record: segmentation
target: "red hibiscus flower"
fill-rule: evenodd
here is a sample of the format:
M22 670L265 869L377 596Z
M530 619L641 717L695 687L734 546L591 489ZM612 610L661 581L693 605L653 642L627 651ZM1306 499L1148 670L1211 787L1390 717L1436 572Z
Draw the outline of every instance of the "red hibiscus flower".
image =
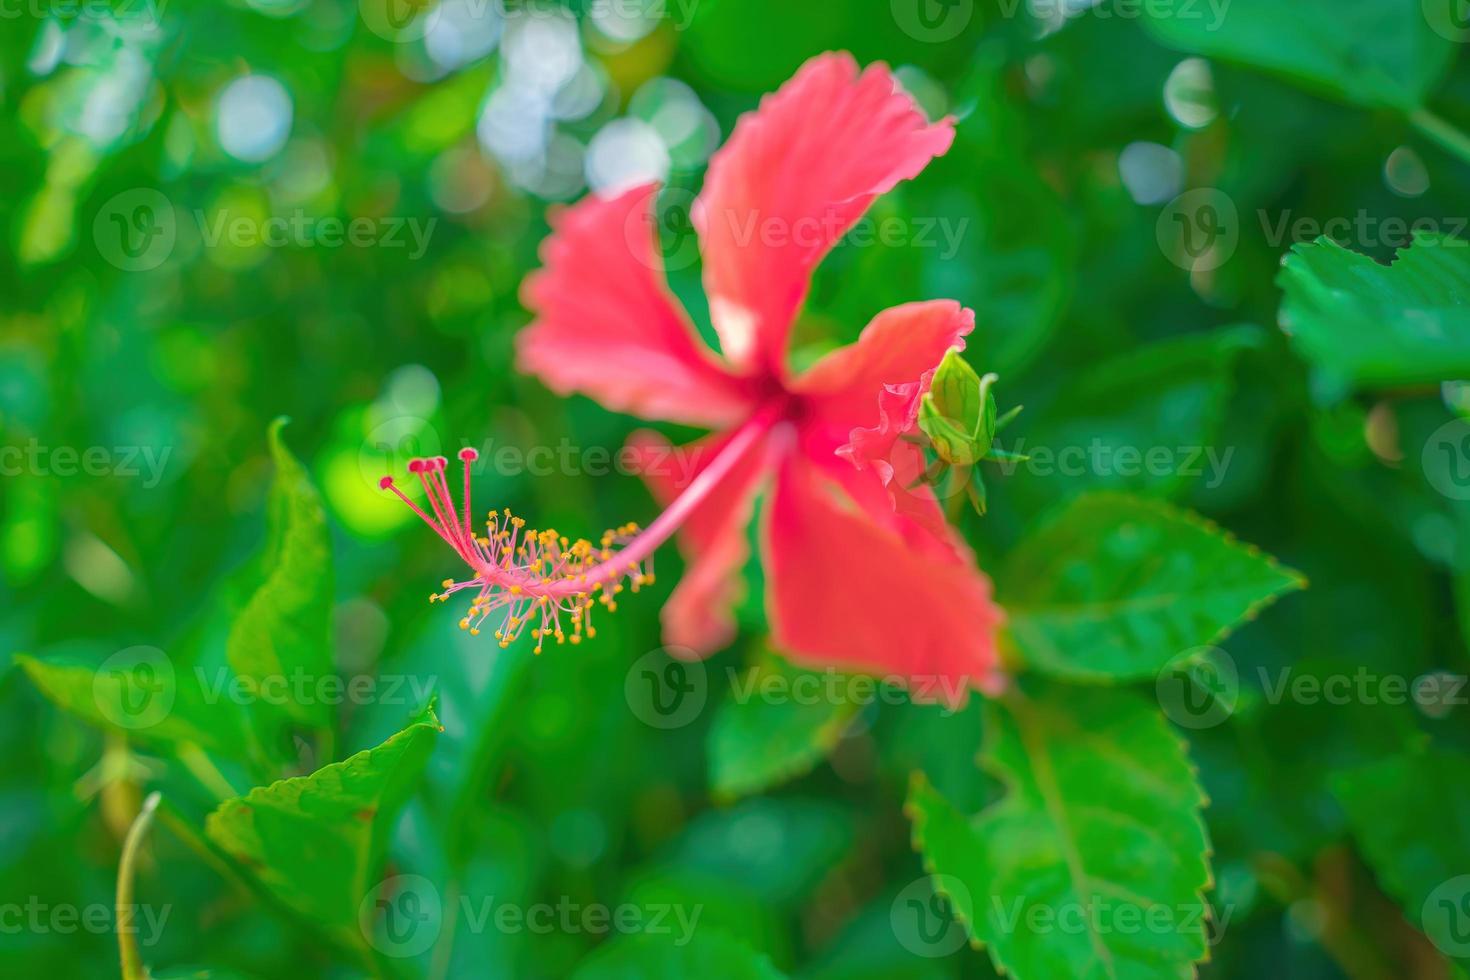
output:
M663 611L666 641L703 656L730 641L756 495L769 490L759 539L775 644L797 662L905 677L915 694L956 700L967 687L993 688L1001 679L994 638L1002 617L986 580L927 488L909 489L894 474L920 471L919 449L898 437L913 428L917 404L942 356L973 328L973 314L950 300L915 303L880 312L854 344L827 355L801 375L787 370L786 342L816 265L880 195L915 175L953 143L952 119L930 124L882 64L861 72L849 55L827 54L809 61L787 84L739 121L728 143L714 156L694 212L711 315L722 353L707 349L663 281L653 215L656 183L610 197L593 196L557 214L543 252L544 268L527 280L523 298L536 318L518 337L519 365L560 393L582 392L615 411L716 430L695 446L699 474L687 488L663 473L668 446L652 432L634 437L653 491L670 508L647 533L631 538L602 580L640 560L676 527L688 569Z

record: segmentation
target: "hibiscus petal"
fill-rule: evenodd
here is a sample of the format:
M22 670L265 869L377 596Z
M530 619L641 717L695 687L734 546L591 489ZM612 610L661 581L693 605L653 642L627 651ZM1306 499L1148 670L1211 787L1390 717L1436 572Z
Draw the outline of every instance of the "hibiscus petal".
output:
M952 348L965 349L965 337L974 329L974 313L950 299L904 304L879 313L863 331L856 342L826 355L792 383L792 390L809 398L813 423L831 424L841 431L844 442L853 428L878 426L880 420L880 394L886 386L918 385L917 391L909 391L915 399L926 389L945 353Z
M613 410L644 417L710 427L729 425L747 415L753 403L748 383L734 376L698 338L666 287L657 246L653 207L658 185L650 183L610 199L592 196L552 216L553 232L542 247L544 268L526 279L522 300L537 318L516 337L519 369L537 376L559 394L583 392Z
M913 696L925 700L962 701L970 687L993 691L1003 683L995 639L1004 614L992 601L990 583L973 565L930 549L917 549L838 496L818 470L794 457L784 465L777 480L763 546L767 552L768 600L777 646L801 664L845 668L904 678Z
M662 610L665 642L672 647L685 647L702 656L728 646L736 631L732 610L744 597L745 584L741 573L749 556L748 533L756 493L766 471L764 445L757 444L737 463L735 470L687 517L677 539L687 569ZM729 434L714 435L682 447L672 447L660 434L640 430L627 443L636 460L636 467L661 505L668 505L729 441Z
M788 83L739 121L728 143L714 155L694 214L704 256L704 278L713 321L726 356L739 368L761 367L780 374L788 331L808 288L812 271L834 244L856 223L877 196L921 172L931 159L948 151L955 135L951 118L930 125L910 97L898 89L889 68L877 63L861 73L850 55L832 52L809 60Z

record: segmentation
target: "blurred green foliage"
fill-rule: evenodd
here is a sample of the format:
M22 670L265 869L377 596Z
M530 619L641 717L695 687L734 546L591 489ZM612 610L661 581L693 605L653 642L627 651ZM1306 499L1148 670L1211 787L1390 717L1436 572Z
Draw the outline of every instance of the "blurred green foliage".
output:
M1461 977L1470 947L1466 698L1470 600L1469 254L1470 76L1454 0L944 1L592 0L567 8L462 0L412 9L395 0L125 0L79 3L0 2L0 623L0 951L6 976L117 976L113 899L124 837L148 790L164 800L129 873L140 905L131 934L155 975L866 978L1165 976L1255 977ZM951 712L884 685L798 671L769 648L759 601L746 604L739 643L701 666L671 662L659 648L658 610L679 570L677 557L589 643L533 657L461 634L455 610L426 604L450 556L376 485L413 455L481 448L476 498L580 534L653 513L648 492L615 459L636 421L551 394L511 366L521 278L535 266L549 206L644 175L669 178L664 234L674 288L711 337L681 209L734 120L814 54L834 48L889 62L927 112L959 117L954 150L876 205L867 238L847 240L823 264L796 332L799 361L849 340L883 307L948 296L977 310L967 361L1000 377L1001 407L1027 406L995 444L1031 458L986 468L988 514L950 507L1014 614L1012 695ZM1200 912L1188 927L1125 937L1006 923L1008 888L1057 909L1079 884ZM1189 509L1281 559L1236 544Z

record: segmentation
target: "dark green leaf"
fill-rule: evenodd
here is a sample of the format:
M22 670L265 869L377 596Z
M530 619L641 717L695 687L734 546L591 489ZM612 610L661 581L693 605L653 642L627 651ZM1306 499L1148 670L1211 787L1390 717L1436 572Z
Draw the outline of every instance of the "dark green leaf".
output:
M1399 253L1394 263L1387 267L1324 238L1310 244L1298 244L1287 257L1279 280L1284 293L1279 322L1300 354L1317 369L1329 394L1352 385L1378 387L1433 383L1470 375L1470 242L1445 237L1419 236L1411 247Z
M1173 659L1195 648L1219 642L1238 624L1252 618L1279 595L1305 586L1301 577L1206 521L1161 502L1109 494L1083 496L1016 548L1001 573L999 595L1009 614L1010 633L1028 664L1049 673L1087 679L1127 679L1152 677Z

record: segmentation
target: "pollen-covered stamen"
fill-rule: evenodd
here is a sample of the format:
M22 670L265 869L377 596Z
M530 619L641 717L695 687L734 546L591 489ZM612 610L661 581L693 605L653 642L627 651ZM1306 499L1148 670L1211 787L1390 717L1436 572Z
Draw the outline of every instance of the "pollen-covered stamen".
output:
M420 477L433 516L413 502L386 476L379 486L391 490L461 556L474 574L464 581L446 580L429 601L447 601L450 596L471 589L474 593L468 613L460 622L462 628L478 636L490 617L496 617L494 636L504 648L529 629L539 654L546 640L576 643L596 635L592 622L595 605L615 612L619 595L627 589L635 592L654 581L651 555L670 537L697 506L780 419L779 405L758 412L735 433L681 494L646 530L630 523L604 532L596 545L585 539L571 540L552 529L534 531L507 510L488 513L484 536L475 535L470 518L470 465L479 457L475 449L463 449L458 455L465 468L463 508L457 507L445 478L446 458L411 459L408 471Z
M446 580L429 601L447 601L450 596L469 590L474 592L468 611L459 626L477 636L495 616L494 637L504 648L529 629L540 653L546 641L579 643L583 636L594 637L593 608L599 604L610 612L616 610L616 598L628 585L634 591L653 581L651 559L629 561L619 553L637 536L637 525L630 524L605 532L597 546L584 539L572 540L551 529L541 531L527 530L525 521L506 510L488 514L482 537L473 532L470 521L470 466L479 456L472 448L458 453L465 469L463 508L457 507L444 476L447 461L440 457L410 460L409 471L419 476L433 516L408 498L388 476L379 485L394 492L468 563L474 575L464 581Z

